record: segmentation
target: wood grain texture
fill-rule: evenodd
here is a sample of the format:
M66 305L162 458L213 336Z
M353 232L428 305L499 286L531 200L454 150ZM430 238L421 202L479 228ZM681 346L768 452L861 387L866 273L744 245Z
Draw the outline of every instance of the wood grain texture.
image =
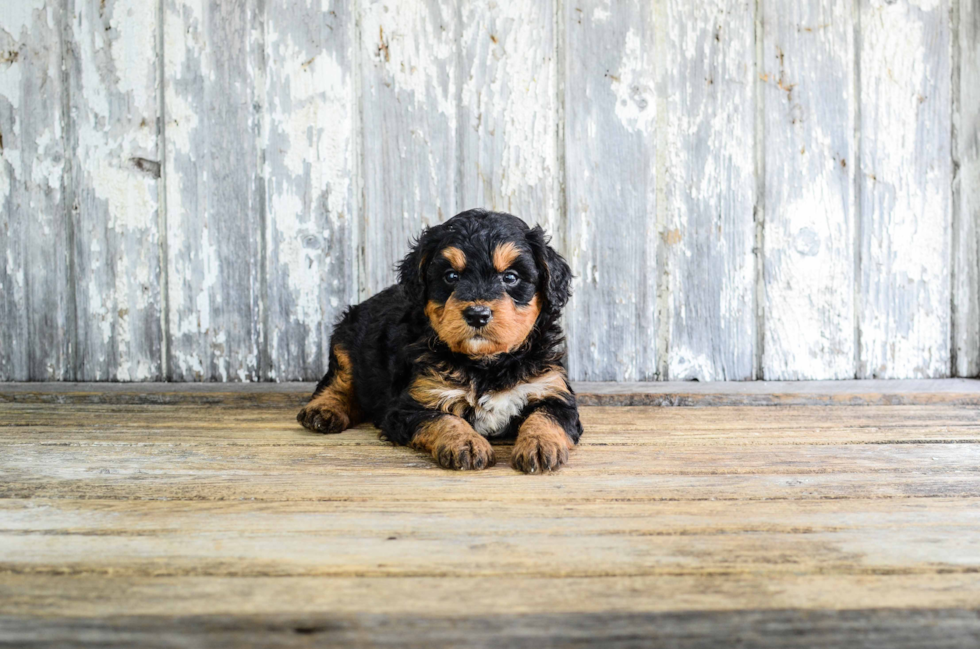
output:
M853 378L855 374L855 312L854 308L856 211L854 180L857 163L853 132L856 112L853 9L851 0L814 0L800 3L764 2L763 6L764 36L761 80L764 85L764 159L765 173L764 218L764 307L763 378L781 380Z
M510 447L497 445L502 462L485 472L446 472L421 453L380 442L370 425L328 437L309 433L294 423L292 407L247 407L232 402L205 406L0 404L0 636L17 646L73 646L82 640L116 645L187 646L196 643L278 646L394 644L524 646L602 641L604 646L649 646L651 637L669 647L704 636L705 648L739 638L826 640L825 646L853 646L877 637L887 646L915 646L912 640L957 647L975 639L980 561L980 408L948 406L705 408L582 408L585 433L568 466L556 475L527 477L505 466Z
M951 120L949 3L944 0L926 2L865 0L860 7L861 133L861 183L860 365L857 372L860 378L941 377L950 373L950 197L952 181L950 140Z
M445 491L446 474L427 455L379 442L376 429L368 425L326 438L297 428L293 408L248 409L215 407L121 406L23 406L3 405L1 498L93 499L288 502L351 501L488 503L577 502L733 501L788 500L804 502L843 498L980 497L980 477L976 472L980 410L947 406L660 409L642 408L584 408L581 415L589 437L573 452L570 466L531 488L525 477L508 466L510 446L498 446L499 465L454 483L452 491ZM409 480L411 487L393 491L391 484Z
M72 114L71 181L74 203L69 215L73 219L75 296L77 333L76 378L82 380L154 381L162 379L161 270L158 223L161 159L158 136L160 100L156 44L159 36L159 12L147 10L142 2L77 0L68 3L71 26L67 65Z
M753 378L756 349L754 298L755 278L753 213L755 197L753 140L755 132L753 5L743 0L704 4L674 0L667 3L667 57L671 64L666 67L666 183L667 219L661 238L665 250L669 340L667 378L674 380L744 380Z
M691 444L722 440L741 445L794 444L802 441L815 444L849 444L900 443L921 440L941 440L966 444L968 434L980 424L975 404L930 404L909 406L781 406L775 409L750 406L713 407L704 409L631 407L586 407L580 412L592 438L588 445L634 445L638 437L645 438L648 445ZM3 440L15 445L18 435L36 434L38 443L64 444L76 437L76 446L86 445L77 439L80 432L95 446L110 441L136 445L147 434L164 445L199 438L212 444L239 445L248 442L276 446L287 440L298 446L353 445L383 446L368 423L354 428L352 434L325 438L307 432L294 439L297 430L287 415L294 408L272 402L253 408L243 408L233 400L225 404L196 405L100 404L71 404L51 406L50 402L6 404L3 409L9 418L3 422Z
M853 582L846 591L833 591L837 576L806 575L791 577L747 574L726 579L720 575L699 580L688 577L636 577L625 588L614 580L590 579L546 580L513 578L445 578L421 583L415 578L361 578L357 579L301 578L180 578L114 579L103 576L62 577L5 575L0 582L8 614L29 618L44 610L50 620L55 612L80 617L96 617L107 603L114 608L125 606L129 615L185 616L226 615L239 623L269 615L270 602L275 612L307 617L328 611L344 615L363 614L364 601L385 601L385 614L411 616L424 622L435 615L422 607L438 600L441 613L462 627L465 614L472 620L475 611L522 615L542 614L545 610L595 619L599 617L672 611L685 614L692 621L710 620L710 610L745 614L753 610L795 612L798 616L849 615L857 626L865 612L859 602L874 602L874 606L900 611L905 618L927 621L929 611L942 620L942 607L972 609L978 591L974 575L871 575ZM700 611L677 609L681 601ZM935 605L921 609L925 597ZM658 597L662 593L673 593L677 599ZM132 598L133 590L144 594L140 599ZM179 587L183 597L172 596Z
M575 277L572 298L565 312L565 328L571 342L567 363L572 378L582 380L651 380L658 376L659 355L664 351L657 349L657 247L656 138L657 108L654 50L654 8L645 2L619 3L614 14L607 3L597 2L564 3L565 133L565 185L568 226L567 253Z
M713 407L705 409L630 407L585 407L580 413L590 433L589 445L635 445L639 437L654 445L701 444L712 441L726 441L739 446L806 443L819 444L896 444L927 440L967 443L969 434L980 424L975 403L961 408L956 403L907 406L784 406L762 409L752 406ZM2 440L13 445L27 433L35 434L39 444L84 446L111 442L138 445L143 436L152 435L155 442L168 445L194 440L233 446L247 444L279 446L286 440L297 446L382 446L369 423L355 428L349 435L323 438L308 432L295 439L296 428L288 416L293 407L272 402L253 408L243 408L230 398L225 404L167 404L53 404L49 402L5 404ZM79 434L84 433L86 442L79 441Z
M64 31L70 27L62 2L37 0L4 4L0 11L0 204L0 352L0 380L64 380L73 378L73 348L74 320L71 263L72 229L67 214L72 202L69 163L68 91L63 70Z
M368 0L360 5L360 67L362 132L363 210L363 275L360 288L363 299L394 283L394 266L409 250L410 241L420 233L422 227L440 223L457 213L458 123L458 42L460 26L456 3L445 0L411 0L396 3Z
M710 406L915 405L980 405L980 381L969 379L926 379L920 380L791 381L787 382L572 382L578 403L587 406L659 406L706 407ZM7 383L0 384L0 402L25 404L196 405L223 404L251 408L273 406L298 408L307 402L316 383L141 383L137 385L121 383Z
M269 368L267 378L274 380L318 380L326 371L332 327L348 304L357 302L356 231L359 216L354 124L354 18L348 3L338 2L316 5L298 1L265 4L265 42L266 108L264 134L267 229L267 307Z
M169 344L168 379L182 381L221 380L254 380L261 376L263 337L261 305L263 208L259 142L262 104L261 86L262 24L256 0L217 2L206 0L166 0L164 41L167 238Z
M480 206L515 214L530 224L540 224L559 245L563 237L558 181L559 165L557 146L558 114L555 4L550 0L528 0L508 3L463 3L460 9L459 73L461 81L459 91L460 209Z
M494 503L489 513L475 516L471 505L434 503L430 513L405 512L406 505L385 507L369 503L256 503L244 507L228 504L192 502L166 503L62 500L6 500L0 515L10 525L0 535L5 554L0 571L16 574L109 574L134 578L194 575L214 577L443 577L606 578L616 576L705 576L764 570L774 576L842 572L871 574L900 564L908 574L921 564L920 548L938 535L959 536L961 541L943 543L942 565L952 572L975 563L980 543L967 537L976 525L978 506L972 499L938 499L933 509L916 499L897 501L805 502L792 522L786 521L789 504L746 503L734 512L730 503L653 503L629 506L570 504L560 519L541 518L542 504ZM557 557L588 556L587 565L561 565ZM876 542L888 548L876 554L870 544ZM797 556L807 546L816 550L811 556ZM471 547L466 554L453 550L464 543ZM500 542L506 540L511 552L501 552ZM737 569L731 556L739 556Z
M716 611L694 615L685 612L627 613L612 611L597 613L541 613L530 610L514 614L478 614L465 618L411 614L395 615L388 613L355 614L315 611L303 614L290 613L251 615L240 614L128 616L111 620L83 617L48 619L42 627L31 619L12 616L0 617L0 632L19 647L73 647L80 637L97 646L138 646L153 649L158 647L226 645L250 649L254 647L366 647L391 646L424 649L435 647L528 648L545 644L550 647L577 647L588 645L619 649L641 646L653 649L682 647L705 649L721 646L735 638L744 646L810 648L818 641L820 647L850 647L855 643L899 649L918 649L925 646L953 649L975 647L980 628L974 611L967 609L918 610L911 608L876 608L855 610L803 611L790 609L734 611ZM301 584L289 583L294 596L313 594L312 580ZM514 588L512 583L494 583L490 592L503 597ZM654 589L673 585L660 581L641 584ZM263 591L275 581L253 583L256 591ZM575 597L594 593L588 588L584 593L575 591Z
M84 492L88 498L111 500L170 500L176 492L183 500L206 502L244 499L267 502L364 502L383 498L410 508L414 502L447 499L473 507L504 501L527 503L613 502L627 495L637 502L705 500L751 502L773 499L808 502L834 498L873 498L903 500L912 497L977 497L980 488L975 468L980 456L980 445L975 443L980 426L974 425L954 431L969 441L956 443L933 431L911 443L866 443L778 444L770 434L769 444L740 445L734 432L692 442L662 443L647 430L635 433L632 444L606 445L607 433L574 451L568 473L548 478L547 489L530 489L510 466L511 447L497 447L498 466L488 470L479 483L455 485L452 497L440 494L445 475L426 455L367 442L378 435L373 429L355 433L357 443L324 447L307 439L307 444L208 444L208 437L137 449L138 443L88 444L4 444L2 498L71 499ZM603 572L603 556L598 550L588 552L590 563L566 569L587 576ZM43 558L41 546L19 545L7 541L4 557L12 560L22 553ZM410 574L435 576L420 558L404 564ZM323 572L337 575L354 574L372 568L345 564ZM473 566L473 570L513 572L512 558L500 566ZM391 485L411 481L411 492L391 493ZM887 431L871 432L863 435L873 440L885 437ZM234 479L247 466L247 484ZM356 548L338 540L334 551ZM122 552L109 554L122 569ZM625 480L631 484L628 493L618 486ZM231 435L235 432L217 429L212 434ZM282 441L286 430L271 438Z
M954 189L953 240L955 244L953 252L953 331L954 375L966 377L980 376L980 6L969 0L959 0L958 24L952 28L958 29L958 77L954 72L953 81L958 84L954 89Z

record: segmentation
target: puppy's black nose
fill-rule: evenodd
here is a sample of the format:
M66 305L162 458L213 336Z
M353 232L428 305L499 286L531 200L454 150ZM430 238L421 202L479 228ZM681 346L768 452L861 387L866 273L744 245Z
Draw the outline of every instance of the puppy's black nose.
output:
M478 328L484 327L492 318L492 312L490 308L486 306L470 306L463 310L463 315L465 320L471 327Z

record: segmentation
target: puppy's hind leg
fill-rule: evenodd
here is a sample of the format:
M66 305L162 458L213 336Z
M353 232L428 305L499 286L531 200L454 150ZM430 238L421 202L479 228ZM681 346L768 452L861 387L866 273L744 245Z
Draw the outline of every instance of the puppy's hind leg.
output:
M360 422L360 415L354 393L352 367L349 355L340 345L335 344L332 349L330 369L312 399L297 415L297 421L310 431L327 434L336 434Z

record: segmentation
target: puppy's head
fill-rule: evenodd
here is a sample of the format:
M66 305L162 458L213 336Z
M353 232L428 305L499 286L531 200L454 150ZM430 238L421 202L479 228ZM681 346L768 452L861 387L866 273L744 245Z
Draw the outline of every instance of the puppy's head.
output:
M399 265L399 281L423 308L437 334L453 351L475 357L483 357L513 351L522 345L539 320L555 320L569 297L571 272L563 258L548 245L548 241L540 227L530 228L520 219L512 215L481 210L471 210L459 214L444 223L424 231L409 254Z

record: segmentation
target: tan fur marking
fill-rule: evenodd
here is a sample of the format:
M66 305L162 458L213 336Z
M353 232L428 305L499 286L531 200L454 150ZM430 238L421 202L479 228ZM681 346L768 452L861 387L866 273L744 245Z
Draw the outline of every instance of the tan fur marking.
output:
M489 442L481 436L462 418L450 415L445 415L422 424L410 443L411 447L419 451L429 452L438 463L445 468L460 469L482 469L495 465L495 454Z
M434 371L430 371L415 378L409 390L409 394L415 401L429 409L436 410L461 417L472 403L472 390L461 384L453 381Z
M462 272L466 266L466 258L465 254L461 249L454 247L447 247L441 251L442 256L448 260L455 271Z
M564 370L560 367L548 367L541 373L527 378L505 389L477 394L473 386L462 376L456 374L443 367L436 367L414 378L409 390L410 396L421 405L429 409L461 417L472 417L472 425L477 432L486 437L492 437L505 430L510 421L527 405L550 399L568 400L569 390Z
M458 301L455 296L451 296L446 303L441 305L431 300L427 305L425 311L433 328L441 339L456 353L466 353L464 345L471 338L474 331L465 321L462 313L465 308L471 304Z
M508 269L513 262L519 257L521 253L519 248L512 242L506 242L497 246L494 251L492 256L494 267L498 272L503 272Z
M348 354L341 346L335 345L333 351L337 361L337 368L331 383L315 397L301 410L298 419L305 427L318 432L339 432L360 422L361 417L353 389L352 363Z
M513 451L511 463L513 467L526 473L532 473L557 470L567 462L569 449L574 445L561 426L541 410L537 410L530 415L520 427Z
M507 294L495 301L460 302L452 295L443 306L433 301L427 304L425 311L434 329L442 340L455 352L474 357L485 357L513 351L523 343L533 328L540 311L540 302L536 293L527 306L517 306ZM493 316L489 324L478 332L467 324L463 316L463 309L475 305L485 305L491 308Z
M508 294L502 298L490 305L493 310L493 318L486 330L487 338L496 343L496 347L493 353L508 352L512 351L521 345L532 330L540 312L540 308L537 294L534 295L528 305L518 307Z
M530 403L551 398L558 398L565 401L569 396L569 390L564 369L560 367L550 367L540 374L528 380L527 383L534 383L536 388L534 395L529 400Z
M554 398L565 400L569 397L567 382L561 368L549 368L537 376L531 376L502 390L488 392L478 395L473 413L473 427L482 435L492 437L504 431L510 423L527 405Z

